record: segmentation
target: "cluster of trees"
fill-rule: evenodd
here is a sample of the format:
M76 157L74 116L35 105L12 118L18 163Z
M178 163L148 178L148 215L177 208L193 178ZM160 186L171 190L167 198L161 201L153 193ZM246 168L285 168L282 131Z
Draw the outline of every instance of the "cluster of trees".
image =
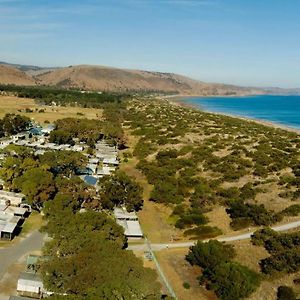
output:
M300 268L300 232L288 233L278 233L271 229L267 228L255 232L251 238L254 245L263 245L270 254L270 256L260 261L261 271L266 274L272 275L281 272L292 273L297 272Z
M103 131L103 122L99 120L93 119L86 119L68 118L56 120L55 124L56 128L50 134L50 141L59 144L74 144L74 139L78 139L79 141L87 143L93 146L95 142L100 139L104 136Z
M101 108L104 103L120 103L131 96L128 94L112 93L104 92L100 93L94 92L83 92L76 90L71 90L63 89L52 87L32 87L9 85L0 85L0 91L3 92L12 93L22 98L27 98L34 99L39 102L48 105L52 105L53 101L56 105L69 106L79 106L88 107Z
M119 171L114 175L110 176L106 176L101 180L100 185L100 193L101 204L102 208L108 209L112 209L116 206L125 206L128 211L137 211L141 209L143 202L142 187L135 181L123 172Z
M198 241L195 245L191 247L189 252L186 257L186 259L190 264L199 266L202 270L202 275L199 279L201 283L206 285L210 289L214 291L219 298L226 300L235 300L242 299L249 296L251 294L256 290L260 283L260 276L255 272L244 266L232 261L235 255L235 252L233 246L222 243L215 240L211 240L205 243Z
M52 295L53 299L136 299L161 299L160 285L157 281L156 271L143 267L143 262L130 251L126 250L127 244L123 228L116 223L112 216L103 212L96 212L87 208L85 212L81 212L82 204L95 201L95 190L87 186L80 178L75 175L75 170L86 164L86 157L79 153L68 151L55 151L36 156L30 148L11 145L4 150L7 156L1 169L1 175L5 180L8 187L14 190L23 192L31 204L38 209L43 209L46 222L42 230L48 234L51 239L44 247L43 254L47 259L40 262L40 269L45 287L58 295ZM118 173L115 177L105 180L103 187L107 202L111 201L112 205L125 204L129 209L138 208L142 205L141 188L123 173Z
M264 205L251 204L240 201L231 201L227 210L227 214L228 213L232 219L231 225L234 229L238 229L243 228L248 225L253 225L262 226L260 225L268 226L272 224L281 220L282 219L282 215L266 209Z
M59 144L68 144L75 145L74 139L86 143L93 148L95 144L98 140L104 138L116 145L124 143L123 136L123 130L121 126L120 120L113 112L113 108L107 110L105 108L105 115L106 121L103 121L95 119L87 119L67 118L58 120L55 122L56 128L50 134L49 141ZM113 105L105 107L114 107Z
M59 189L59 186L63 184L65 178L71 178L75 186L71 189L77 188L82 190L82 198L88 200L89 196L85 194L85 190L88 190L87 186L77 177L74 177L76 170L85 166L87 162L87 158L80 153L69 151L52 151L46 152L42 155L35 156L33 150L26 147L13 145L9 145L4 151L7 155L0 170L0 175L9 189L21 192L25 194L28 202L36 209L41 209L46 201L53 199Z
M27 130L31 126L31 122L29 118L25 116L18 115L12 114L7 114L1 119L0 120L0 137L2 137L12 135Z
M137 299L161 299L160 288L155 270L144 268L142 261L135 256L131 251L125 250L127 243L122 227L116 224L112 217L102 212L96 212L89 210L85 212L79 212L80 206L77 199L81 193L73 183L73 179L63 177L58 186L58 192L53 200L46 203L43 210L46 218L46 224L43 229L52 238L44 245L43 254L47 259L41 262L41 271L44 284L47 289L60 295L49 297L53 299L68 299L72 300L87 299Z
M261 205L246 203L242 201L229 201L229 207L226 211L230 216L232 220L231 227L236 230L252 225L263 226L269 226L273 224L282 220L286 216L298 216L300 213L300 204L294 204L278 212L275 212L271 210L267 210L264 205Z

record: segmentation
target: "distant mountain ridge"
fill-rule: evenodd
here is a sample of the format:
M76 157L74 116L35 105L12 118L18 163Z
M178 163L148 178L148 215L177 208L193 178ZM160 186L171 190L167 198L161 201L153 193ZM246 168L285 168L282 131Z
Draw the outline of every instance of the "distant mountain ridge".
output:
M172 73L157 72L149 71L122 69L109 67L88 65L82 65L56 68L48 67L41 67L29 65L11 64L4 62L0 62L0 83L8 84L27 85L43 85L60 87L65 88L76 88L86 90L128 92L126 91L149 92L158 92L174 94L202 96L227 95L245 95L269 93L268 89L248 87L243 87L232 85L216 83L208 83L192 79L188 77Z

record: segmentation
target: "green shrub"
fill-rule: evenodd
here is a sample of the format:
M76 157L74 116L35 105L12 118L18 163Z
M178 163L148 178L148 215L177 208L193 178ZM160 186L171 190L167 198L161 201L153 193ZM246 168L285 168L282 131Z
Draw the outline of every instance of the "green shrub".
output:
M213 238L217 236L222 234L222 231L217 227L208 226L202 225L203 226L198 226L198 227L186 230L184 233L185 236L192 236L191 239L204 239Z
M188 282L184 282L183 285L184 288L186 289L190 289L190 284Z
M297 299L295 294L292 288L291 288L287 286L279 286L277 290L277 300L295 300Z

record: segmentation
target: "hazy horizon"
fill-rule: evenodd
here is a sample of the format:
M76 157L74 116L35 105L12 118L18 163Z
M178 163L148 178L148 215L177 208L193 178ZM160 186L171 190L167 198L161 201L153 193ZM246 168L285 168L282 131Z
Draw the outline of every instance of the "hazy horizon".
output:
M34 0L0 0L0 37L1 41L0 52L0 60L10 63L55 67L84 64L108 66L122 68L176 73L207 82L216 82L246 86L295 88L299 87L300 59L299 49L300 43L296 38L300 28L300 22L296 13L300 8L300 3L295 0L285 1L281 0L251 1L230 0L226 1L216 0L151 0L147 1L129 0L95 1L89 0L82 3L78 0L61 2L56 0L50 2Z

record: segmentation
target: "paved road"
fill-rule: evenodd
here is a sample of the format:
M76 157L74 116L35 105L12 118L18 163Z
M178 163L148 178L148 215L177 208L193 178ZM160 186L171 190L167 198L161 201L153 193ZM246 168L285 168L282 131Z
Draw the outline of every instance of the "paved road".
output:
M179 243L161 243L159 244L155 243L151 244L151 249L154 251L158 251L170 248L187 248L194 245L196 243L194 242L181 242ZM217 238L218 241L229 242L250 239L252 234L255 232L253 231L248 233L227 237L223 237ZM270 227L274 230L277 231L284 231L300 227L300 221L296 221L294 222L288 223L283 225ZM133 245L128 247L129 250L139 250L146 251L147 249L147 245L143 244L138 244L140 245ZM203 241L207 241L209 240L205 240Z
M44 236L37 230L35 231L34 231L28 236L14 244L6 248L0 249L0 279L4 277L3 276L8 268L13 264L21 260L24 255L28 254L33 251L40 250L43 244L44 238Z

